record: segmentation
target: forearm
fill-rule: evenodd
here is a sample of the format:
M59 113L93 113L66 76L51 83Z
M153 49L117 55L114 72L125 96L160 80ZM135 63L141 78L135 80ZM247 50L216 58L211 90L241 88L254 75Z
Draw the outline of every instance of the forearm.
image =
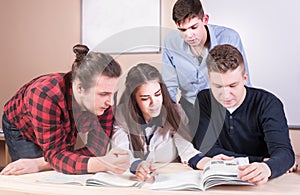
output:
M291 151L287 151L281 150L283 151L273 155L267 160L265 162L269 167L271 170L271 178L274 178L279 176L285 173L294 165L295 161L295 157L293 152Z
M87 168L87 172L90 173L94 173L98 172L107 171L108 169L107 165L101 160L101 157L90 157L88 161Z
M90 157L75 153L68 151L57 152L53 150L49 152L46 152L45 156L47 161L49 162L52 168L59 172L65 173L68 174L85 174L89 171L87 171L87 167L88 161Z
M36 164L38 168L38 171L44 171L52 169L52 168L49 163L45 161L44 157L39 157L41 158L33 159Z

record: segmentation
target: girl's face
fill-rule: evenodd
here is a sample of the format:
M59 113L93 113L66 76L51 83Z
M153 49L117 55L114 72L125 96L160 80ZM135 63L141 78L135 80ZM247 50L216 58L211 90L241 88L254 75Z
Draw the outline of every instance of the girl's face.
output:
M160 85L158 81L149 81L139 86L135 96L137 103L141 111L146 122L149 122L153 117L157 117L160 114L162 106L163 100L161 89Z

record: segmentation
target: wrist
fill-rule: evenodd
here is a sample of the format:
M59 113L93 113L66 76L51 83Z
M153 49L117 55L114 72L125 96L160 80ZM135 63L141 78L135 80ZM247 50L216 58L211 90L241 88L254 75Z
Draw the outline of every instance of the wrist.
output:
M109 170L107 164L105 162L104 156L100 156L102 157L90 157L88 161L87 168L87 172L89 173L93 173L98 172L107 171Z
M35 159L38 170L39 171L43 171L51 169L51 167L49 163L45 161L45 160L42 156L41 158Z
M207 157L203 157L197 164L197 168L199 169L203 169L205 164L211 160L213 158Z

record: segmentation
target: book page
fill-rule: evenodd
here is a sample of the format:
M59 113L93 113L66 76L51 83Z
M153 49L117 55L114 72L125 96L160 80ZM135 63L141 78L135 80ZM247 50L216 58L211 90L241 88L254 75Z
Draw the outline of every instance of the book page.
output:
M238 157L240 158L235 158L231 160L212 160L207 163L204 167L203 172L203 179L204 179L210 175L214 174L223 175L236 175L239 173L238 166L245 165L249 164L249 160L248 157Z
M207 163L204 167L203 175L202 176L202 180L203 188L205 189L218 185L249 185L254 185L251 183L237 178L237 174L241 171L239 171L238 166L249 164L249 160L248 157L239 157L241 158L236 158L232 160L212 160Z
M202 190L202 188L200 184L201 178L201 171L197 170L190 170L192 171L187 171L176 173L158 174L155 178L155 182L148 187L153 190Z
M91 186L104 186L123 187L138 187L142 182L137 179L137 177L128 171L122 174L115 174L111 172L99 172L94 175L86 181L86 185Z
M37 182L45 183L60 184L66 184L81 185L85 185L87 179L91 177L93 175L91 174L74 175L69 174L65 174L58 172L53 172L53 173L44 178L37 180Z

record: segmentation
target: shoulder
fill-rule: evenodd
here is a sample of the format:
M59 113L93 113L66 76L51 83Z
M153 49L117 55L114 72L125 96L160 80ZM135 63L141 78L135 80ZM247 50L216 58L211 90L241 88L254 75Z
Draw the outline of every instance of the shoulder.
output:
M239 34L235 29L228 27L216 25L210 24L206 25L208 26L209 30L214 32L214 33L218 35L229 36L239 36Z
M211 90L209 89L204 89L200 91L197 95L198 98L203 99L210 99L211 95Z
M256 102L267 103L273 103L282 104L281 100L274 94L273 93L268 91L264 89L259 88L247 87L246 86L247 91L247 95L248 99L252 98L251 99Z
M64 91L63 93L65 86L65 73L52 73L54 74L49 74L41 76L33 80L33 81L28 88L27 93L32 94L36 94L38 93L46 95L52 98L56 98L61 99L59 98L64 98Z
M179 47L184 44L184 41L178 31L179 30L173 30L169 32L168 32L164 39L164 47L168 49L178 48Z
M46 92L52 89L50 88L56 87L60 85L64 85L64 80L65 82L64 76L67 74L63 73L52 73L54 74L49 74L40 76L33 80L32 84L29 86L32 88L40 89L45 92Z

